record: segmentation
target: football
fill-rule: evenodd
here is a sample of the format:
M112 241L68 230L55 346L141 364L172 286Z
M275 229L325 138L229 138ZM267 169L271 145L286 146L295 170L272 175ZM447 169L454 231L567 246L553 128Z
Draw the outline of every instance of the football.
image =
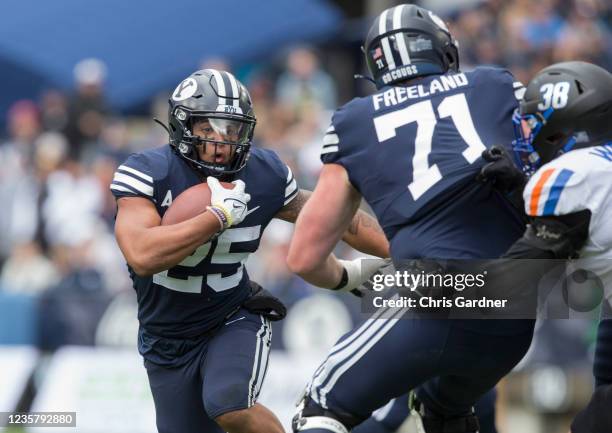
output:
M162 217L161 225L170 225L180 223L204 212L211 202L211 193L206 181L186 189L174 199ZM223 187L229 189L233 189L234 184L225 182L220 182Z

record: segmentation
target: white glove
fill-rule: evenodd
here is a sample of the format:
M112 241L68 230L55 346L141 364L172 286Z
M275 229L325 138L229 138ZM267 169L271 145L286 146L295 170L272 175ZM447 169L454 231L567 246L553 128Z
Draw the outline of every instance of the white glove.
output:
M360 287L380 270L391 263L391 259L369 258L360 258L352 260L339 260L346 271L347 280L345 284L334 289L340 291L348 291L359 297L363 296L364 289Z
M206 207L219 219L222 231L230 227L239 224L245 218L247 211L247 204L250 200L250 194L245 193L245 184L242 180L238 180L231 182L236 186L232 189L227 189L222 186L217 178L211 176L206 179L211 192L211 206Z

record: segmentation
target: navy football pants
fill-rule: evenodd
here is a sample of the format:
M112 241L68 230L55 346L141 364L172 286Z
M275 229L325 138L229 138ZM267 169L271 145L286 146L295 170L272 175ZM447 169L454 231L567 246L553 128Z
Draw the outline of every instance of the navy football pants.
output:
M487 392L520 361L531 343L534 321L520 321L415 319L412 312L394 309L381 309L371 319L342 337L332 349L324 363L317 370L308 387L309 396L321 407L340 413L345 413L362 420L367 419L373 411L395 398L420 385L418 396L430 410L448 416L460 415L468 411L482 395Z
M145 363L155 404L157 428L160 433L185 433L220 432L224 431L212 420L225 413L250 407L256 402L266 373L271 339L271 326L267 319L242 309L225 321L226 322L207 343L194 350L201 350L200 354L183 366L176 368L163 367L147 361Z
M598 328L593 371L595 379L595 390L587 407L580 411L572 423L571 430L574 433L588 433L607 432L612 431L612 417L610 414L610 408L612 404L612 309L606 300L602 307L602 315Z
M596 347L595 352L593 372L596 386L607 385L612 384L612 308L608 302L604 302L602 309L602 313L601 320L598 326Z

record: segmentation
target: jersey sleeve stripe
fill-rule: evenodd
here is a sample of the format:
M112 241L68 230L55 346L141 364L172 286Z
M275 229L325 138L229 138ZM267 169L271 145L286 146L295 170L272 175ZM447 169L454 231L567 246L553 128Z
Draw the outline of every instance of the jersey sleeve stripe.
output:
M331 126L327 129L325 133L327 134L330 133L334 133L335 131L335 129L333 125Z
M321 155L335 152L339 150L339 147L337 146L326 146L328 147L324 147L321 152Z
M330 134L326 134L323 139L323 142L324 146L330 145L334 145L339 143L339 138L337 134L332 133Z
M148 181L141 178L138 175L132 174L122 169L118 169L115 174L115 175L120 174L134 178L135 180L147 185L153 187L153 182Z
M554 169L551 168L543 172L540 178L535 185L532 191L531 196L529 210L529 215L535 216L538 212L540 197L545 184L554 172Z
M286 198L293 194L298 189L297 187L297 183L294 178L294 180L286 187L285 192L285 198Z
M553 184L550 189L546 202L544 206L543 215L554 215L555 210L557 206L560 196L565 186L571 177L574 173L573 171L566 169L562 169L556 178Z
M284 205L286 205L292 201L298 194L299 190L300 189L296 188L293 193L289 196L286 196L284 203Z
M118 172L116 172L112 182L114 183L118 182L129 186L133 188L140 193L147 196L152 197L153 195L153 186L147 184L135 178L135 177Z
M514 83L513 81L513 86L515 98L520 101L521 99L522 101L526 89L523 84L519 81L515 81Z
M118 171L124 172L125 174L129 173L136 176L141 180L149 183L152 185L153 181L152 177L132 168L125 165L122 165L118 167Z
M110 190L130 193L135 196L141 196L141 193L128 185L117 182L113 182L111 185Z
M132 189L131 189L128 187L113 183L113 184L110 185L110 189L114 191L124 192L131 193L135 193L137 192Z
M291 167L286 166L286 167L288 171L286 183L286 185L289 185L294 179L293 173L292 172L290 168Z

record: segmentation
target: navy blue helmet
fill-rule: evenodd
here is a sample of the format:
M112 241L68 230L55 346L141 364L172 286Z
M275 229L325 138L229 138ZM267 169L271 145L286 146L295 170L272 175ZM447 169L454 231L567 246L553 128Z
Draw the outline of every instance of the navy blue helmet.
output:
M220 176L236 173L244 167L248 158L256 121L250 96L247 90L231 73L212 69L205 69L194 72L177 86L169 99L169 124L170 146L195 169L206 176ZM227 145L231 147L231 155L228 161L221 163L204 161L199 158L196 146L208 145ZM204 120L208 122L207 128L215 132L214 137L222 137L222 140L202 138L193 133L193 128L196 123Z
M431 11L412 4L404 4L384 10L376 19L370 29L364 45L364 50L368 69L378 88L420 76L436 74L443 74L450 70L457 72L459 68L458 46L443 20Z

